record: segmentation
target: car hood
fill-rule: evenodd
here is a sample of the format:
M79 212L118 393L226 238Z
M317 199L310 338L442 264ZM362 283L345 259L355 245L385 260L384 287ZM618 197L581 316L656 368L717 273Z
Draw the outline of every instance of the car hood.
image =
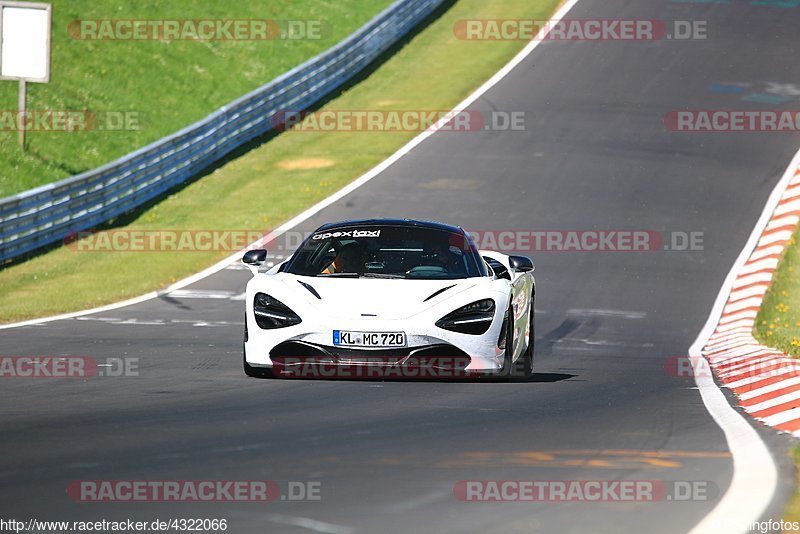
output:
M373 316L379 319L402 319L419 313L477 285L479 279L475 278L452 280L422 280L392 279L304 277L283 273L274 276L295 296L301 299L308 305L332 317L362 319ZM319 294L319 298L299 282L309 285Z

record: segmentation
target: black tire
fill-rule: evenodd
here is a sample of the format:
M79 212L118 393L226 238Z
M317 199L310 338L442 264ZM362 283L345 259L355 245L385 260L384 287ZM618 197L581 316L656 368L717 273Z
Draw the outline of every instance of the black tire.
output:
M503 365L497 376L500 378L504 379L513 377L514 363L512 360L513 356L513 340L514 324L513 305L509 302L509 307L506 313L506 317L505 321L506 327L505 338L504 342L505 350Z
M530 377L533 371L535 316L533 294L530 299L531 303L531 311L529 312L530 330L528 343L525 351L516 362L512 362L510 353L507 349L503 367L498 375L503 378L517 378L526 379ZM506 346L513 346L513 334L514 330L513 321L513 308L509 307L507 314Z
M535 337L535 298L532 292L530 300L529 323L530 323L528 345L525 352L521 358L521 378L528 378L532 375L533 369Z

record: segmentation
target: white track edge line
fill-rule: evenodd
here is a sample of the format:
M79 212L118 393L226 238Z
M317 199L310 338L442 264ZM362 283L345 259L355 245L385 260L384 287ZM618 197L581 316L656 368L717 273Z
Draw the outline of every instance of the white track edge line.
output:
M433 134L446 123L489 90L501 80L529 55L544 40L544 36L577 4L579 0L568 0L557 11L536 37L530 42L502 68L460 103L449 113L428 130L423 131L385 160L358 178L335 193L281 225L266 236L215 264L199 272L160 290L115 303L85 310L1 325L0 330L16 328L35 325L119 309L154 299L171 291L185 287L219 272L240 258L244 252L257 244L263 245L272 241L371 180L389 167Z
M723 431L733 458L733 476L730 486L715 507L691 530L691 534L701 534L719 532L749 532L751 523L762 516L774 496L778 480L776 465L768 448L748 421L732 407L712 378L695 366L695 380L706 408ZM689 351L691 362L696 357L702 357L701 351L716 328L733 285L742 267L755 249L763 231L770 220L787 186L800 165L800 151L798 151L770 195L759 219L748 240L728 274L719 292L707 321Z
M777 469L766 446L746 420L731 407L714 381L695 367L695 380L706 408L725 434L733 458L734 474L730 486L716 507L692 529L691 534L717 532L720 525L731 525L729 532L748 532L750 522L759 519L771 500L777 483ZM800 163L799 151L786 173L771 194L763 213L748 242L724 282L708 320L689 351L691 357L701 357L701 350L715 328L737 272L752 251L777 204L783 191ZM268 243L372 179L434 133L434 130L425 130L388 158L347 186L282 225L260 241ZM4 325L0 325L0 330L39 324L122 308L153 299L172 290L181 288L219 272L239 257L246 248L202 271L175 283L164 289L113 304L82 311ZM542 40L537 38L532 41L498 72L456 107L452 112L459 113L502 79L534 50ZM579 0L568 0L550 20L548 27L552 27L566 15ZM767 492L763 495L758 495L759 490Z

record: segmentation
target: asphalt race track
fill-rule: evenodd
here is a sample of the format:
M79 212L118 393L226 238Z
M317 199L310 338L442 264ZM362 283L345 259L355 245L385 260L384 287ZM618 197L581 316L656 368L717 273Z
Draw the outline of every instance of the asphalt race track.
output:
M476 109L526 112L526 131L442 132L431 137L376 178L297 228L307 232L324 222L352 218L394 216L441 220L475 230L642 230L704 233L703 250L630 252L533 252L538 287L535 375L526 382L259 380L244 377L241 367L243 301L183 292L92 316L0 331L2 354L138 358L139 376L82 380L5 380L0 411L0 516L60 520L226 518L231 532L686 532L709 512L731 481L732 465L723 435L706 410L691 378L677 378L664 371L668 357L685 355L708 316L720 286L751 231L769 193L800 144L800 135L783 133L677 133L666 130L663 115L677 109L797 109L800 93L781 103L746 101L745 95L763 93L767 83L800 83L796 33L800 9L738 0L716 4L639 0L580 0L568 18L707 20L707 40L640 42L545 42L477 102ZM69 499L65 489L72 480L201 480L319 481L321 500L260 503L78 503ZM460 480L698 480L708 488L708 500L591 503L461 502L452 491ZM780 486L765 518L777 519L793 487L793 471L785 456L790 440L760 428L781 470ZM231 267L189 288L240 295L251 273ZM747 84L745 94L711 89L721 83Z

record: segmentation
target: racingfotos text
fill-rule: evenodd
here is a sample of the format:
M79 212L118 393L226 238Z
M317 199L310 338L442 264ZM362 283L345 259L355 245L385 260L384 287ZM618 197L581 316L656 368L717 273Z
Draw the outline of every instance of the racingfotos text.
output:
M749 530L753 532L757 532L761 534L765 534L772 532L783 533L793 531L800 531L800 522L796 521L774 520L770 519L770 520L754 522L749 525Z

